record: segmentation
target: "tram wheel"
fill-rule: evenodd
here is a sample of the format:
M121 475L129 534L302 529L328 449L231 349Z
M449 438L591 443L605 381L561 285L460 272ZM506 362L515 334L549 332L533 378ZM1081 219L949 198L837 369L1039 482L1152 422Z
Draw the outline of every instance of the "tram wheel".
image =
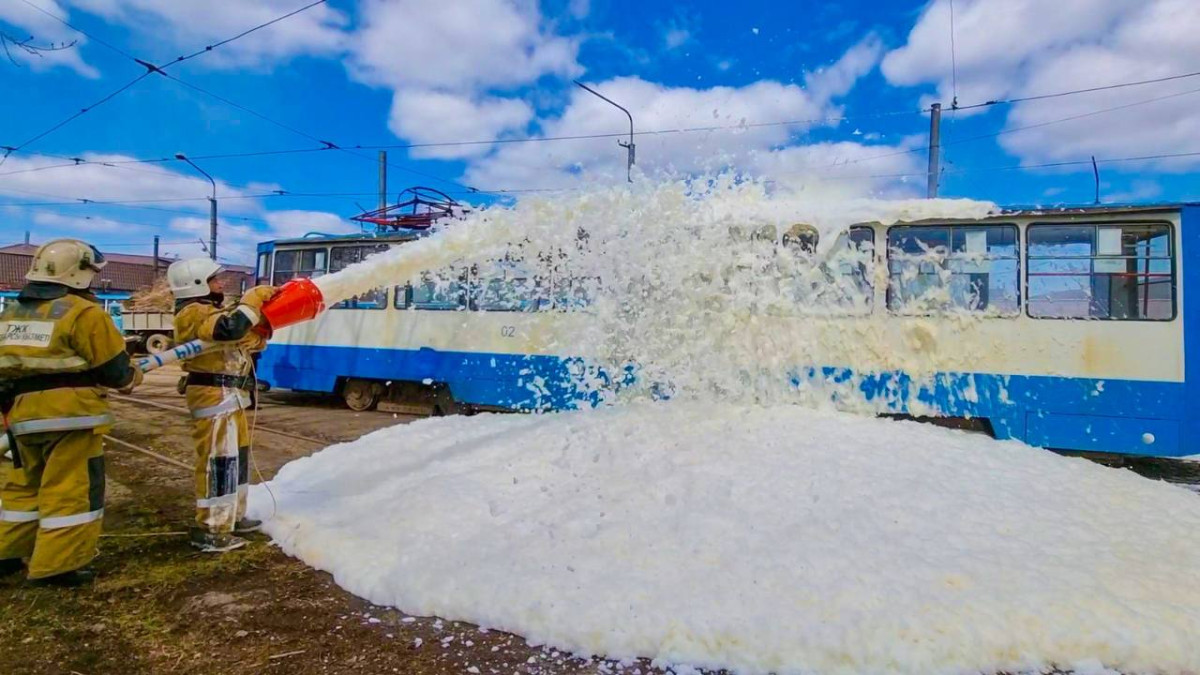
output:
M374 383L367 380L357 379L349 379L342 387L342 396L348 408L358 412L371 410L375 408L379 401L382 390Z

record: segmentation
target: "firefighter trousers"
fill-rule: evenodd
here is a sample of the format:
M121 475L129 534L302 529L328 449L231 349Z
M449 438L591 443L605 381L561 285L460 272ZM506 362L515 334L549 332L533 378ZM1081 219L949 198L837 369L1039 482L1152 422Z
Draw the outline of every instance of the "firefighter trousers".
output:
M245 409L249 404L249 398L244 392L217 387L188 386L187 397L193 420L193 440L195 452L195 467L196 527L211 533L231 533L237 521L244 517L248 490L250 441Z
M16 437L20 468L13 468L0 492L0 559L29 558L28 573L30 579L49 577L82 568L95 557L102 524L105 488L102 436L93 429L29 434Z

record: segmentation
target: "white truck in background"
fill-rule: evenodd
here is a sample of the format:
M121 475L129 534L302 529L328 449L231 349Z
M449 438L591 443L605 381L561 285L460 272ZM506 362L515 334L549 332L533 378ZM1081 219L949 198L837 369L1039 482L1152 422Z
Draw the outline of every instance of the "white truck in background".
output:
M173 314L169 312L124 311L121 316L123 331L127 346L136 352L143 352L151 354L157 354L167 350L174 346L173 336L174 332L173 323Z

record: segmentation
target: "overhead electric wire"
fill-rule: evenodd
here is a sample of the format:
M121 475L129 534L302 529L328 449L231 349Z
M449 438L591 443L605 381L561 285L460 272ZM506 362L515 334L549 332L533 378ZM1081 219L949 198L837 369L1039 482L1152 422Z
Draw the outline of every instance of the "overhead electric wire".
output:
M68 124L95 107L115 97L152 73L157 73L230 106L320 144L320 148L303 148L194 156L198 158L229 158L317 152L333 149L373 162L377 160L353 151L390 148L409 149L596 139L619 137L626 133L609 133L402 144L342 146L307 133L224 97L164 72L164 68L191 59L326 2L319 0L231 37L159 66L152 65L78 28L27 0L21 1L147 69L133 81L57 125L15 147L0 146L5 152L0 164L12 153ZM957 106L956 58L952 25L951 35L955 101L952 110L966 110L1058 98L1068 96L1178 80L1200 76L1200 71L1169 76L1030 96L988 101L964 106ZM887 111L864 115L676 128L639 131L636 136L719 131L810 124L926 113L922 110ZM1198 89L1024 126L1005 129L992 133L956 139L942 145L955 145L1052 125L1195 93ZM465 188L468 194L512 194L524 192L555 191L560 189L519 188L498 190L481 190L447 178L389 163L395 169ZM70 158L73 164L39 167L0 174L0 176L90 163L117 168L127 164L177 161L173 158L132 159L103 162ZM924 151L922 146L831 164L831 168ZM116 205L125 205L121 202L86 199L77 202ZM289 193L289 196L337 196L336 193ZM245 195L227 198L257 198L282 195L273 193L268 195ZM151 203L159 200L145 200L139 203Z
M19 151L23 148L51 134L99 106L111 100L150 75L152 71L146 71L100 99L88 105L76 112L15 146L5 148L5 155L0 161L1 166L11 153Z
M313 8L319 5L325 4L328 0L316 0L316 1L288 13L256 26L234 36L205 47L191 54L179 57L174 61L166 65L173 65L196 57L239 39L259 30L267 27Z
M187 56L178 58L174 61L158 66L134 56L102 40L96 38L87 32L71 24L65 19L36 5L28 0L20 0L25 4L58 21L69 28L100 44L113 50L143 67L145 71L118 89L16 146L7 146L3 148L4 154L0 159L1 167L10 155L51 134L99 106L111 100L152 74L166 75L164 69L197 56L234 41L264 27L271 25L325 2L327 0L319 0L297 10L254 27L235 36L205 48Z
M954 0L949 0L950 26L950 40L952 63L952 109L958 109L957 68L955 26L955 15Z
M1181 92L1155 97L1117 106L1087 112L1027 125L1002 129L996 132L965 137L942 143L942 147L989 139L1030 130L1091 117L1189 95L1200 93L1200 87ZM916 147L829 164L820 168L833 168L891 157L926 152L924 145Z
M140 201L130 202L77 199L72 201L56 202L0 203L0 206L7 206L31 208L38 207L79 206L85 205L118 207L149 210L203 218L204 213L141 205ZM1092 159L1086 159L1033 164L1025 164L985 167L965 167L945 170L949 174L987 173L1057 168L1091 165ZM1110 164L1178 159L1200 157L1199 151L1095 159L1098 164ZM905 178L926 176L925 172L904 173L862 174L822 177L822 181L839 180ZM278 192L265 195L247 195L226 198L295 197L324 197L354 195L372 195L376 193L300 193ZM496 190L499 194L539 193L554 192L570 192L586 189L581 187L563 187L559 188L520 188ZM240 216L222 216L223 219L253 221L269 223L266 219ZM191 240L175 242L164 242L171 245L188 244ZM250 250L238 246L238 250ZM456 194L475 194L471 193L451 193ZM777 182L773 179L766 182Z
M198 92L206 95L232 107L236 108L293 133L314 141L323 144L329 149L337 150L358 158L375 163L376 159L356 152L351 147L343 147L336 143L316 137L308 133L281 122L241 104L196 85L188 83L168 73L163 73L164 76ZM448 178L393 163L387 162L388 166L407 173L420 176L466 189L473 192L485 193L489 191L479 189Z
M1170 76L1111 84L1044 94L995 100L958 107L957 110L968 110L1003 105L1009 105L1026 102L1052 99L1075 95L1105 91L1137 86L1160 83L1192 78L1200 77L1200 71L1194 71Z
M1086 159L1051 162L1034 164L1021 164L985 167L964 167L944 170L948 174L984 173L1043 169L1076 166L1091 166L1093 159ZM1168 153L1149 155L1108 158L1098 158L1094 161L1098 164L1108 164L1177 159L1200 157L1200 150L1190 152ZM842 180L900 178L925 178L928 172L860 174L818 177L817 180L827 181Z
M602 139L628 136L628 132L473 140L369 145L359 144L344 147L323 140L270 118L242 105L164 73L181 84L292 132L301 135L323 145L319 147L223 153L201 155L186 153L189 158L196 160L225 159L322 152L330 150L366 150L411 149L552 142L560 141ZM928 111L906 110L851 116L839 116L766 122L636 131L635 135L640 136L719 131L734 131L757 128L867 119L901 115L919 115ZM163 163L180 161L173 157L140 158L124 160L107 160L103 162L46 153L37 154L71 160L70 163L0 173L0 177L55 168L63 168L88 163L112 166L147 163ZM446 180L430 174L417 174L439 180ZM496 192L496 190L471 190L471 192ZM466 187L455 182L458 187Z
M411 149L550 142L614 138L627 136L626 132L433 142L424 143L360 144L342 147L292 127L219 95L186 82L174 76L169 76L174 80L197 91L268 122L321 144L320 147L225 153L206 155L188 155L195 159L222 159L319 152L333 149L344 150ZM638 131L634 134L641 136L718 131L837 122L928 113L929 109L888 111L850 116L837 116L729 125L715 125ZM1198 71L1170 76L1032 96L991 101L963 106L952 107L952 110L968 110L986 107L1058 98L1078 94L1171 81L1200 76ZM103 161L106 166L179 161L172 157ZM69 158L75 163L0 173L3 176L97 162L80 158ZM415 172L419 175L467 188L468 192L507 193L515 190L479 190L430 174ZM923 147L873 156L879 158L924 151ZM130 58L136 58L88 34L84 34ZM992 136L986 136L959 139L963 142ZM388 164L402 170L411 171L405 167ZM854 162L865 161L871 158L863 158ZM942 144L953 145L957 141Z
M103 46L131 60L137 61L137 58L131 54L75 26L64 18L53 13L34 3L29 0L20 0L21 2L46 16L55 20L74 31Z
M51 202L14 202L0 203L0 206L19 208L37 208L50 206L57 207L100 206L159 212L194 217L208 217L208 211L191 211L146 205L139 203L127 203L119 201L99 201L86 198L73 198L61 195L10 188L4 188L5 191L45 196L59 199L65 201ZM249 216L238 216L222 214L221 219L230 221L256 222L271 225L269 221L264 218Z

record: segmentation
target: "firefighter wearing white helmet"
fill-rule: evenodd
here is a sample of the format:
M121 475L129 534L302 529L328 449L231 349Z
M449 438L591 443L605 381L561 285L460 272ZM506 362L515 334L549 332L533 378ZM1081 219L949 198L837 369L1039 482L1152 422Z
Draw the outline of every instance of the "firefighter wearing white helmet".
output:
M14 466L0 491L0 576L19 573L28 559L28 578L37 582L66 585L89 583L94 573L86 567L95 556L103 516L105 479L102 437L115 422L101 388L132 389L140 380L141 372L131 366L122 336L88 287L106 263L102 254L89 244L73 239L57 239L38 248L18 299L0 314L0 402Z
M223 309L224 297L216 278L223 268L208 258L199 258L174 262L168 270L168 281L176 301L175 342L182 343L196 339L229 344L227 349L205 353L184 362L183 369L187 373L185 394L194 425L196 515L191 532L191 544L204 552L224 552L245 546L246 541L236 535L257 530L262 523L245 518L249 473L249 432L244 410L252 405L253 377L251 355L265 348L266 339L251 330L261 322L261 306L275 291L271 286L258 286L246 292L237 306Z

